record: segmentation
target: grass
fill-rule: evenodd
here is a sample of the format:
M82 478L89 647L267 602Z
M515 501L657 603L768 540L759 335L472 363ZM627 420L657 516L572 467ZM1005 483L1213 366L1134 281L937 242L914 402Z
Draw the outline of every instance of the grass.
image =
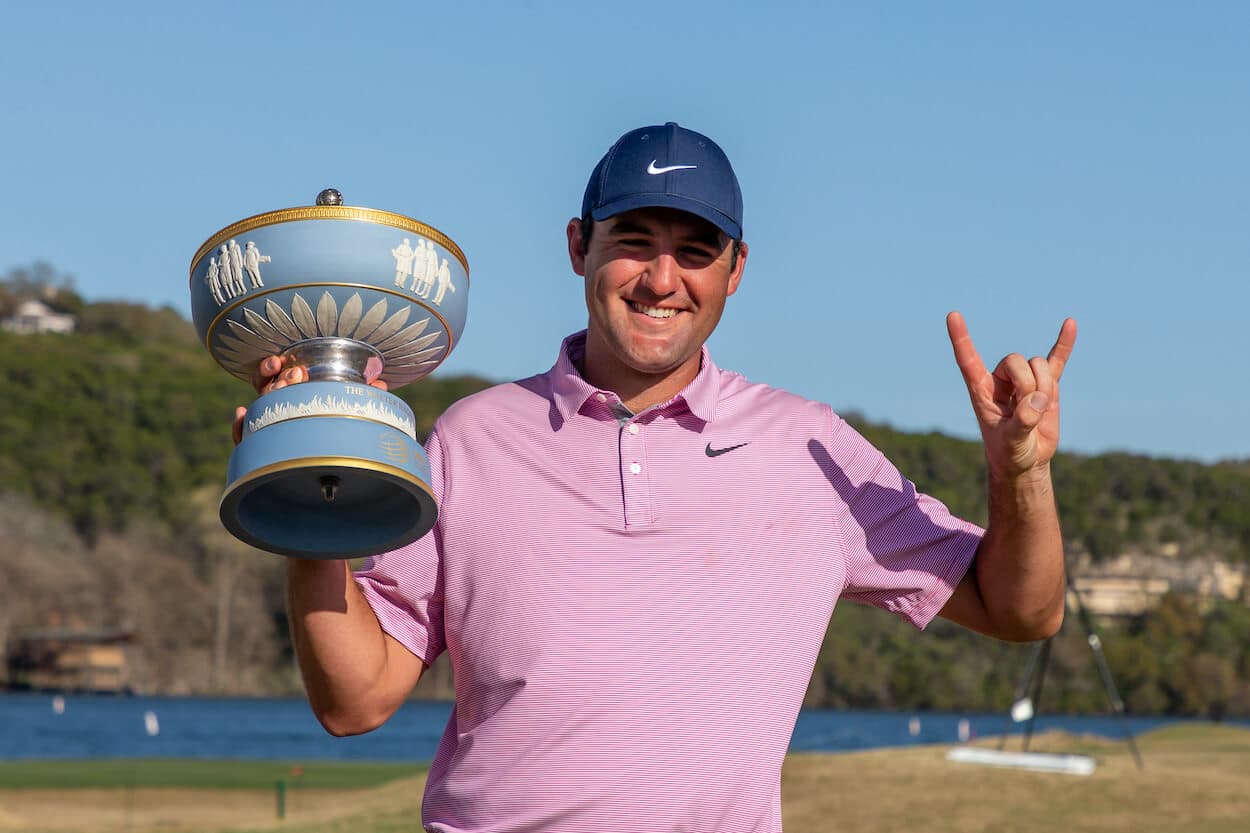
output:
M120 759L116 760L33 760L0 762L0 790L59 789L159 788L183 788L209 790L251 789L273 791L277 781L284 781L289 788L350 790L376 787L387 782L425 772L428 764L333 762L296 763L275 761L168 759Z
M1165 728L1137 738L1145 768L1137 770L1127 742L1049 732L1034 738L1031 751L1090 755L1098 768L1088 777L993 768L945 761L946 746L874 751L848 756L795 755L787 759L783 785L786 833L802 833L841 829L872 833L913 828L932 833L1014 833L1084 831L1103 833L1244 833L1250 826L1250 731L1227 727L1191 725ZM977 745L996 747L996 738ZM1006 747L1019 752L1018 743Z
M1098 769L1089 777L1023 771L947 762L948 745L922 746L840 754L791 754L786 760L781 781L785 833L821 833L842 830L870 833L915 829L931 833L1084 833L1241 833L1250 828L1250 730L1208 725L1178 725L1142 735L1137 740L1146 767L1137 770L1126 742L1051 732L1034 737L1031 750L1094 756ZM49 772L19 776L12 771L30 763L0 765L0 830L33 833L92 833L178 831L185 833L257 833L282 829L313 833L393 833L420 830L420 798L426 774L409 765L324 763L304 765L303 785L317 788L289 791L285 819L276 818L273 785L292 765L280 762L148 761L133 763L145 779L165 778L169 786L155 787L147 779L135 790L124 777L125 762L56 763ZM38 780L38 786L13 786L18 778ZM983 739L978 745L996 747L996 739ZM1018 752L1018 738L1006 747Z

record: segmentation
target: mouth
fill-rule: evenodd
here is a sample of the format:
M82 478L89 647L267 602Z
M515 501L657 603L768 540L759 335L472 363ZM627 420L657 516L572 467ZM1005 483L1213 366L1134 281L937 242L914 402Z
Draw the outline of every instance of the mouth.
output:
M670 308L661 308L643 304L633 301L627 301L628 304L632 310L653 319L666 319L674 317L680 310Z

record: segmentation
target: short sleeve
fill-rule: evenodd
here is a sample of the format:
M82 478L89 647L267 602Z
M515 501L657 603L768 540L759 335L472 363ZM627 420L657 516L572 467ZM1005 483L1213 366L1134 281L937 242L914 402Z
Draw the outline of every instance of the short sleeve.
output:
M443 617L443 585L441 563L443 526L440 517L431 532L405 547L368 558L355 575L357 583L378 619L382 629L429 666L445 648ZM430 486L441 507L445 469L443 453L436 426L424 446L430 463L431 479Z
M838 524L848 551L844 596L896 613L922 629L936 616L970 567L985 530L952 515L943 503L917 490L880 451L838 416L832 415L830 448L834 475L830 478L840 495Z

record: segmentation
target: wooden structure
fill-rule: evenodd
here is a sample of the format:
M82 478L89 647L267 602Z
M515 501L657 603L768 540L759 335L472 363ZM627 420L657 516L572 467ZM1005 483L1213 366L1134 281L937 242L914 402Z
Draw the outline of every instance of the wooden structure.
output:
M7 657L8 683L10 688L72 692L111 693L131 693L127 661L127 646L134 641L134 633L119 629L57 629L29 630L16 635L11 641Z

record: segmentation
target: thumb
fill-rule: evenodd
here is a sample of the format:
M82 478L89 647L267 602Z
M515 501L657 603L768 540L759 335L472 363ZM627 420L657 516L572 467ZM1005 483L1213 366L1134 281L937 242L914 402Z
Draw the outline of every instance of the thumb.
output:
M247 413L247 408L242 406L237 406L235 410L235 414L232 426L232 438L236 446L242 441L242 437L245 418Z

